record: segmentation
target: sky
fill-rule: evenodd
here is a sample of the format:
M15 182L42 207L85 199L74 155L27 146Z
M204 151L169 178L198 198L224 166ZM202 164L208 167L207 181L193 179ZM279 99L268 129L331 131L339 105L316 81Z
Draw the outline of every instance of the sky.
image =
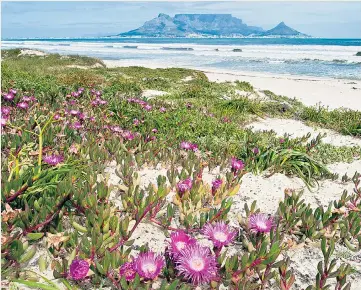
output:
M246 25L259 26L265 29L271 29L283 20L289 26L303 33L317 37L332 38L361 38L361 1L353 2L229 2L225 1L211 2L83 2L6 2L2 1L1 6L1 39L11 38L84 37L94 37L114 35L134 29L140 26L146 21L155 17L160 13L165 13L171 16L180 13L229 13L236 17L241 18Z

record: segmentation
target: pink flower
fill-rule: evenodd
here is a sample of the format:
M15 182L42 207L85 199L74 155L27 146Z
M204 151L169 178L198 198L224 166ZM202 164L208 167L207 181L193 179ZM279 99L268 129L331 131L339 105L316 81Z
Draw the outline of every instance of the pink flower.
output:
M208 223L204 226L202 230L202 233L210 239L213 243L216 248L221 248L228 245L233 242L237 234L237 231L233 230L226 224L222 221L218 222L217 222L213 225Z
M54 166L64 161L64 157L61 155L47 155L43 157L43 161L48 164Z
M252 149L254 150L252 150L255 155L257 155L259 153L259 149L256 147L254 148Z
M191 281L195 285L209 283L213 280L217 278L217 265L216 258L211 255L209 248L203 247L197 244L186 247L186 248L182 251L176 262L176 268L180 275L184 276L184 278Z
M31 97L23 95L25 96L22 97L22 101L25 102L30 102L32 100Z
M140 277L151 280L157 277L158 276L165 265L165 261L163 257L157 255L153 252L151 251L147 251L149 252L141 253L135 258L133 262L134 266L133 265L134 270L138 273Z
M121 277L125 277L126 281L133 281L136 275L136 270L135 272L133 263L129 262L126 262L120 267L119 274Z
M221 179L217 179L213 181L212 184L212 194L214 195L219 188L220 188L223 182L223 180Z
M79 93L77 92L71 92L71 96L75 97L79 97Z
M1 117L1 127L5 127L8 120L8 119Z
M242 160L239 160L233 157L231 160L231 168L233 172L236 172L244 169L245 166Z
M11 94L16 95L17 94L17 90L16 89L12 89L12 87L9 91Z
M186 248L187 246L194 245L196 244L196 240L188 235L183 231L179 230L180 231L173 232L171 233L170 238L170 244L169 242L170 248L170 256L174 258L176 258L180 255L181 251L182 250Z
M153 133L157 133L159 131L155 128L153 128L152 131Z
M273 218L271 217L269 217L265 214L259 213L255 213L257 214L253 214L249 217L249 221L248 225L251 232L256 233L266 233L270 232L270 231L273 226Z
M187 104L186 102L186 106L189 110L190 107L191 109L193 105L189 102Z
M143 108L147 111L151 111L152 110L152 106L148 104L144 105Z
M124 139L129 140L129 141L134 139L135 137L133 133L127 130L125 130L125 132L124 130L122 134L121 134Z
M192 186L192 182L191 178L186 178L188 179L183 180L179 182L178 181L177 188L178 193L183 194L187 191L191 190Z
M79 112L77 117L78 117L79 120L85 120L86 116L86 114Z
M29 104L25 102L19 102L17 105L17 107L25 110L29 108Z
M186 141L182 141L180 145L180 148L186 150L191 150L192 148L192 143Z
M80 280L86 277L89 270L89 265L87 261L80 259L77 259L73 260L70 266L70 275L72 279L76 280Z
M118 126L112 126L111 125L110 130L117 133L121 133L122 131L122 129Z
M147 135L145 139L145 141L146 143L156 140L156 136L151 136Z
M13 94L9 93L5 93L4 95L3 93L3 98L7 101L12 101L13 100L15 96Z
M78 102L75 100L70 100L68 103L71 105L74 105Z
M133 125L138 126L140 123L141 122L137 119L134 119L133 121Z
M8 115L9 115L11 111L11 107L9 107L3 106L5 107L1 107L1 112L2 114L7 116Z
M69 113L74 116L78 115L79 113L79 111L75 110L70 110L70 112Z
M73 123L71 127L76 130L82 129L83 127L81 123L77 121Z
M282 138L280 139L279 140L280 144L283 144L285 141L286 140Z
M223 117L222 120L224 123L228 123L232 121L227 117Z
M162 113L166 112L166 108L164 107L162 107L158 110Z
M102 95L102 91L96 91L95 94L98 98L99 97Z
M60 119L60 115L57 113L56 113L53 118L55 120L59 120Z

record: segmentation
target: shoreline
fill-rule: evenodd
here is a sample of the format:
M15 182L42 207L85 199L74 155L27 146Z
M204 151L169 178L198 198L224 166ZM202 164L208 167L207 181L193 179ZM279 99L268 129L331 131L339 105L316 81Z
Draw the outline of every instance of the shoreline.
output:
M302 76L290 75L284 75L268 73L248 72L241 71L237 72L228 70L200 68L194 67L195 68L183 67L185 68L203 71L210 81L223 82L245 81L250 83L258 90L269 90L276 94L286 96L290 98L296 98L309 107L321 104L332 109L343 108L361 111L361 80L345 79L335 79L323 77ZM141 66L153 69L160 68L169 68L173 66L156 63L124 60L102 60L108 68L124 67L131 66Z

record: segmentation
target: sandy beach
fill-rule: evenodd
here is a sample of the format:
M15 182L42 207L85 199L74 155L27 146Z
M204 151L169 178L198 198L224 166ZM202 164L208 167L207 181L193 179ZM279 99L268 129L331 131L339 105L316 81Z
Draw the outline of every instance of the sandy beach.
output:
M268 73L244 72L237 72L222 70L211 70L199 68L191 68L201 70L206 74L210 81L222 82L244 81L250 82L257 90L270 90L276 94L286 96L291 98L295 97L306 105L311 106L320 104L327 106L331 109L335 109L343 107L348 109L361 110L361 81L356 80L321 78L289 75L277 75ZM142 66L152 68L167 68L172 66L164 65L159 63L139 61L134 62L127 60L103 60L108 68L134 66Z

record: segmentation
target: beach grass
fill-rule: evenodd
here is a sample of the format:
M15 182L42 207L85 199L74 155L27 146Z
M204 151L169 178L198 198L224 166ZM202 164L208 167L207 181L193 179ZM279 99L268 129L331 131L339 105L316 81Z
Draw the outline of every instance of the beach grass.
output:
M20 49L2 52L2 107L2 229L4 234L2 272L8 281L45 289L58 288L37 272L33 276L29 261L37 257L37 269L49 269L49 263L36 255L38 249L42 249L41 255L52 258L52 276L67 287L88 288L99 289L104 285L115 288L130 289L132 284L138 289L147 289L159 274L166 289L188 289L199 280L182 275L175 260L179 252L167 253L166 262L151 252L147 244L132 248L132 235L141 222L157 225L160 229L174 233L181 229L186 239L204 233L204 226L227 220L234 196L238 194L243 176L264 174L266 179L278 174L299 180L311 191L317 189L320 181L330 181L340 178L327 168L330 163L355 161L361 157L361 147L337 146L322 142L323 136L293 138L289 135L278 136L273 131L255 131L245 126L258 119L274 117L296 119L334 130L346 135L359 136L360 111L307 107L299 101L265 91L265 99L247 82L210 82L203 72L186 69L152 69L140 67L106 68L101 60L81 56L43 55L22 55ZM219 283L218 277L227 285L256 287L275 286L267 274L278 275L278 280L293 284L288 259L275 263L282 250L286 251L291 243L303 243L307 239L321 243L324 267L319 271L323 278L334 265L329 265L335 241L356 252L361 246L359 176L355 175L352 180L356 192L343 195L326 207L311 208L301 197L301 193L287 189L273 217L261 213L255 202L250 205L244 204L245 217L236 220L239 230L234 233L230 226L220 224L227 232L229 245L234 242L242 249L238 255L227 257L215 240L213 248L199 249L212 265L218 263L226 266L209 268L207 283ZM154 277L133 265L129 268L131 250L135 251L141 268L143 251L151 256ZM141 185L139 172L151 168L165 169L167 173L156 177L156 184ZM210 185L202 179L203 173L218 169ZM339 280L351 273L346 266L340 266L336 275ZM119 181L109 186L109 169L114 171L111 177ZM126 280L127 270L135 274L131 280ZM248 268L252 279L242 274ZM330 231L337 231L337 236L328 235ZM350 215L342 214L347 206Z

